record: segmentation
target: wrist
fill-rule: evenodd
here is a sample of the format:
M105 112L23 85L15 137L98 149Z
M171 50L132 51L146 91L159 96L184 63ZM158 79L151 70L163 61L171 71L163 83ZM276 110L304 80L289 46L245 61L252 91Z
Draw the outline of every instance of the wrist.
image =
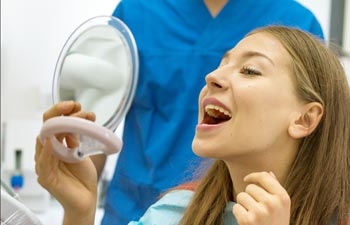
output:
M93 197L89 198L85 198L86 201L79 203L81 204L66 205L62 205L64 209L64 225L94 225L94 222L97 204L97 196L93 194ZM89 201L86 199L90 199Z
M63 224L66 225L94 225L95 219L95 214L83 215L79 216L72 214L68 213L65 211L64 215Z
M84 212L80 212L69 210L64 209L64 225L94 225L95 215L96 207L90 208L90 209Z

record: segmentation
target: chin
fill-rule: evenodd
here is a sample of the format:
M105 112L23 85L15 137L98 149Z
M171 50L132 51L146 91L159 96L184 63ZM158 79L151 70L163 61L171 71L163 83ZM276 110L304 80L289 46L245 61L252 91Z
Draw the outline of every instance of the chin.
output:
M214 148L216 147L210 146L204 142L196 139L194 139L192 143L192 149L193 153L200 157L205 158L217 158L217 155L218 151Z

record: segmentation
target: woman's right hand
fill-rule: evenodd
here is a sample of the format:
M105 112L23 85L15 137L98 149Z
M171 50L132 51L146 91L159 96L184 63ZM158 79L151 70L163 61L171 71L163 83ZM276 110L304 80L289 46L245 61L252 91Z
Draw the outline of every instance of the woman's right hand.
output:
M236 203L233 207L233 213L235 216L239 225L290 225L290 214L291 200L288 193L272 172L256 172L247 175L243 180L248 184L244 192L239 193L236 198Z
M70 223L66 220L73 221L73 224L93 224L93 220L95 212L97 197L97 173L94 165L90 158L88 157L77 163L68 163L61 161L55 157L50 140L46 139L42 144L38 136L37 138L36 143L35 161L36 163L35 167L39 184L49 191L61 204L65 211L65 222ZM43 114L43 122L51 118L59 116L71 116L83 118L91 121L95 121L95 115L92 113L88 113L81 110L81 106L79 103L71 101L57 103ZM76 147L79 142L73 134L61 134L56 137L61 142L65 140L67 146L71 148Z

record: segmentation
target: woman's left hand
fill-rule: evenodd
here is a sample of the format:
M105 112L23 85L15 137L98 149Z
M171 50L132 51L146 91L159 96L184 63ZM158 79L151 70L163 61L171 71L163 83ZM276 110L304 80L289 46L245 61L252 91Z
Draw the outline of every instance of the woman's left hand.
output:
M236 200L237 203L233 206L233 213L235 216L239 225L289 225L291 200L287 192L278 181L272 172L258 172L247 175L244 179L245 182L249 183L246 188L245 191L238 194Z

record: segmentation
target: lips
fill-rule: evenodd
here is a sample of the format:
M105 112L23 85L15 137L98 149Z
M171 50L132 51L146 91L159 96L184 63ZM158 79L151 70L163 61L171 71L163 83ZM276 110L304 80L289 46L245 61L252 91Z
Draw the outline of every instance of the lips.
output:
M202 124L214 125L222 123L227 121L231 119L232 115L230 111L228 110L226 106L216 99L212 98L206 98L208 99L204 99L202 103L204 115L203 119L201 123Z

